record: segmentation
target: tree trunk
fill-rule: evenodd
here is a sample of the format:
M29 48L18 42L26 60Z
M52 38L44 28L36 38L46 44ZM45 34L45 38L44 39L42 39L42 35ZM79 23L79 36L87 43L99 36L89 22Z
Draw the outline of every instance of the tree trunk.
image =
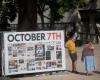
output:
M45 26L44 28L44 18L43 14L44 6L42 9L40 5L38 5L38 13L41 19L42 26L42 30L44 30Z
M53 10L51 10L50 13L50 30L54 30L54 20L53 15L54 17Z
M18 23L17 31L33 31L37 30L37 0L23 0L25 1L21 0L17 0L18 8L19 12Z
M42 13L41 17L42 29L44 30L45 29L44 24L44 18Z

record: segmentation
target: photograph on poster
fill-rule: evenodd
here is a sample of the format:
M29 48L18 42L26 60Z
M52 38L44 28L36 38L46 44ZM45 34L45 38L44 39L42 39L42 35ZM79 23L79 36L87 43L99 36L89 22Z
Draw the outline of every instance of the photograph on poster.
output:
M60 51L56 51L56 58L58 59L62 59L62 52Z
M56 50L61 50L61 45L56 45Z
M17 47L17 49L25 49L26 48L26 44L24 43L15 43L17 44L13 45Z
M11 69L17 69L18 67L18 61L16 60L9 60L9 64L8 68Z
M23 64L24 63L24 59L19 59L19 64Z
M24 43L20 43L16 44L16 45L19 55L21 53L25 53L26 51L26 44Z
M47 48L47 50L54 50L54 46L48 45Z
M35 64L36 70L42 70L46 69L46 64L44 60L42 61L36 61Z
M18 53L21 54L23 53L24 55L25 51L26 50L20 49L19 48Z
M24 57L25 55L24 50L22 51L23 50L18 50L18 54L17 52L19 58L20 57ZM22 52L22 53L21 54L21 52Z
M52 68L51 65L51 61L47 61L46 64L46 69L48 69Z
M8 51L12 51L12 45L8 44Z
M18 68L18 69L21 73L21 71L26 71L27 70L26 61L24 58L23 59L19 59Z
M34 51L34 47L30 46L27 47L27 52L28 52L31 51L29 52Z
M13 57L17 57L17 51L15 51L12 53Z
M11 50L13 51L8 51L8 56L11 57L17 57L17 50Z
M27 62L27 69L28 71L35 70L35 60L33 59L28 59Z
M33 44L31 43L29 44L27 44L27 48L26 53L28 54L25 54L29 57L31 57L35 58L35 48Z
M35 64L35 60L33 59L27 59L27 64L30 66L34 66Z
M42 66L41 67L42 71L44 69L46 69L46 63L44 59L43 61L41 61Z
M27 71L27 68L25 64L19 64L18 71L21 71L19 72L23 71Z
M12 52L10 51L8 51L8 56L11 57L12 57Z
M41 70L42 63L40 62L42 61L37 61L35 62L36 70Z
M41 44L37 44L36 46L35 44L35 60L45 60L45 45Z
M20 44L16 45L18 44L13 44L13 46L8 46L10 47L9 50L9 55L12 55L14 57L25 56L25 49L26 49L27 57L30 57L30 59L28 59L26 65L24 62L26 61L23 59L19 59L19 67L16 68L16 70L10 70L10 72L23 71L29 71L34 70L32 71L39 70L47 69L58 68L56 67L61 68L62 66L62 62L60 61L56 62L58 61L52 61L51 58L52 57L55 55L56 55L56 59L62 59L61 45L53 46L53 44L49 43L48 45L48 41L46 46L45 43L39 44L33 44L35 45L30 44L26 44L26 47L25 46L25 44ZM56 53L55 54L54 49L56 49ZM47 47L46 49L45 51L45 47ZM15 49L18 48L18 50ZM24 45L24 48L21 47L23 47ZM45 61L48 60L50 61ZM12 48L12 52L11 50ZM51 55L52 54L54 55Z
M13 49L11 44L8 44L8 55L12 55L12 53Z
M60 68L62 67L62 60L61 59L57 61L57 67Z
M18 71L18 69L9 69L9 73L19 72Z
M12 55L14 57L18 57L20 54L20 56L24 56L25 54L24 53L26 52L25 45L24 43L16 44L18 43L14 44L8 44L8 49L9 47L8 52L9 53L11 53L8 55Z
M26 44L27 50L27 52L31 52L35 50L34 44L32 43L28 43Z
M51 60L51 52L50 51L46 51L46 60Z
M52 68L57 68L57 61L55 60L50 62L52 63L51 64Z

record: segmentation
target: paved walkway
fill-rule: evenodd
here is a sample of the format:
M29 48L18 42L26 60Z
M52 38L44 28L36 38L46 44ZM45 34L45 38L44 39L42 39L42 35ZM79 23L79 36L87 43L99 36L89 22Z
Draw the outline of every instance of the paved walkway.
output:
M10 80L100 80L100 44L96 45L95 44L95 49L96 63L97 65L96 70L93 74L93 75L86 76L85 73L85 71L83 65L81 61L81 55L82 47L77 48L78 50L78 55L77 70L80 72L78 74L72 73L70 72L71 68L71 63L70 65L71 62L68 54L66 52L67 64L67 71L55 73L54 71L52 74L53 75L48 74L34 75L36 76L32 75L26 75L18 77L11 78Z

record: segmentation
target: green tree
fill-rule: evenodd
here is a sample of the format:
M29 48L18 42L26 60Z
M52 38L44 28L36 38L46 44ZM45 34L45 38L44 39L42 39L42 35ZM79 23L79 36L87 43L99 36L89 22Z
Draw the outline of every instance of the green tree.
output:
M48 5L50 9L50 25L51 23L50 29L54 29L54 28L53 24L57 21L58 21L62 18L63 18L64 13L69 11L72 10L73 10L73 14L74 12L74 10L80 8L81 8L85 6L87 5L85 4L89 3L85 0L48 0Z
M11 29L8 28L9 26L8 20L12 22L15 18L16 16L16 11L15 2L11 0L9 0L6 2L5 2L2 0L0 2L0 30L3 31L7 31Z
M48 19L49 19L50 23L50 26L48 26L48 29L54 29L54 25L53 27L54 22L59 20L59 19L63 17L63 16L58 13L58 9L60 8L59 2L58 4L57 0L41 0L43 1L39 0L38 1L38 8L37 6L38 10L38 14L39 14L41 18L42 26L43 28L41 29L44 29L44 17ZM48 10L48 13L50 9L50 12L48 16L45 16L44 12ZM47 8L47 6L48 6L48 7Z
M55 21L59 21L62 17L63 19L63 14L61 14L58 12L61 6L58 2L57 0L49 0L48 3L47 3L50 9L50 30L55 29L54 26Z

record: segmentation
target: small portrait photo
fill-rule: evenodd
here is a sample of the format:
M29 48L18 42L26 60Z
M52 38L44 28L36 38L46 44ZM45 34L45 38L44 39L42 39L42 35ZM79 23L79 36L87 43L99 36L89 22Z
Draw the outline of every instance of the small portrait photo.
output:
M12 51L12 46L8 46L8 51Z
M46 51L46 60L51 60L51 52L50 51Z
M13 57L17 57L18 54L17 51L13 51L13 55L12 53Z
M54 46L48 45L47 46L47 50L54 50Z
M56 50L61 50L61 45L56 45Z
M60 51L56 51L56 58L58 59L62 59L62 52Z
M35 59L38 60L44 60L45 58L45 46L42 44L39 44L35 45Z
M51 68L51 61L47 61L49 62L46 62L46 66L47 70L49 68Z

